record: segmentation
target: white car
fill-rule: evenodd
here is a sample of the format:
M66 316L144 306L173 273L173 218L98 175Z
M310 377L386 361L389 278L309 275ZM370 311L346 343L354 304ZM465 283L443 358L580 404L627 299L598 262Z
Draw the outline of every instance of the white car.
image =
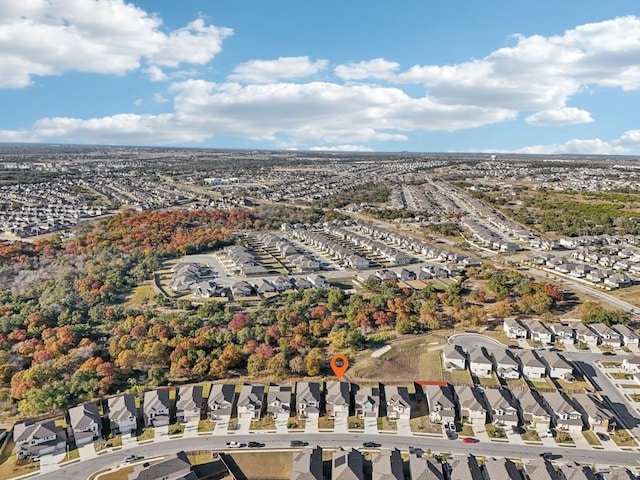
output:
M227 442L227 444L226 444L228 448L240 448L244 446L246 446L245 445L236 441L231 441L233 442Z
M545 433L548 438L553 436L552 431L550 429L546 429L545 432Z

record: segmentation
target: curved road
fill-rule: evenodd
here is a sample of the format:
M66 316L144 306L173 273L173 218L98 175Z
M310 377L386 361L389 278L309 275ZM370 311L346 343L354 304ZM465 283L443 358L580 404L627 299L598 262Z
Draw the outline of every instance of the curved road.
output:
M320 445L324 447L360 447L365 440L381 443L384 448L397 448L406 450L411 446L442 453L485 455L525 459L536 458L543 452L550 452L555 455L562 455L557 461L564 462L575 461L589 464L638 466L638 452L621 452L586 450L567 448L552 448L540 446L507 444L494 442L487 443L465 444L459 441L430 437L406 437L395 434L379 435L322 433L319 434L264 434L211 436L183 439L177 439L124 449L89 460L69 465L51 473L39 475L37 479L54 480L85 479L94 473L123 463L125 455L133 454L148 457L162 456L182 450L226 450L226 442L231 440L245 442L252 440L266 443L266 448L289 448L289 443L292 438L305 440L311 445Z

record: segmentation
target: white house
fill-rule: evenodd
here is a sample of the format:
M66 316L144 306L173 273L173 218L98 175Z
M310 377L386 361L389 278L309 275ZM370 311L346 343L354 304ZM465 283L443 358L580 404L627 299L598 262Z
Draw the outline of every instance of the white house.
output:
M505 318L503 322L503 328L508 338L515 339L526 339L528 334L527 330L517 319L511 318Z
M627 357L623 358L622 366L627 372L632 373L640 373L640 356L635 356L631 358Z
M571 345L575 343L575 337L574 330L569 326L558 323L554 323L549 325L549 329L553 332L556 342L561 343L567 345Z
M619 333L622 339L623 344L628 347L639 347L640 336L633 330L626 325L622 324L617 324L612 327Z
M460 408L460 420L483 426L487 423L487 409L483 395L481 390L467 385L460 386L456 386L455 390Z
M73 435L77 446L81 446L95 441L100 437L102 423L96 403L88 403L88 404L76 406L68 410L70 423L69 424L73 431Z
M384 389L387 411L387 415L390 420L395 420L404 419L409 420L411 413L411 405L409 395L407 388L403 386L385 385Z
M133 395L129 394L119 396L110 398L109 397L108 402L109 417L111 428L111 432L115 435L135 432L137 427L137 409L135 405L135 400Z
M519 358L522 365L522 372L524 376L530 379L539 379L543 378L546 374L546 367L541 361L534 353L533 350L524 350Z
M539 352L539 354L542 361L547 365L549 377L554 378L560 378L569 381L573 379L573 367L566 359L556 352L546 351Z
M436 385L428 385L424 387L429 407L429 415L432 423L441 423L444 429L455 431L456 409L456 404L453 392L449 385L444 386Z
M486 352L484 348L478 348L473 350L469 354L469 366L471 373L479 377L487 377L491 376L493 368L493 363Z
M264 398L264 385L256 384L252 385L243 385L238 396L237 409L238 419L247 416L253 419L260 419L262 414L262 410Z
M465 370L467 361L466 356L462 348L456 345L446 344L442 351L443 360L443 364L445 369L454 370Z
M501 378L506 379L516 379L520 378L519 364L508 349L499 349L493 352L494 361L497 375Z

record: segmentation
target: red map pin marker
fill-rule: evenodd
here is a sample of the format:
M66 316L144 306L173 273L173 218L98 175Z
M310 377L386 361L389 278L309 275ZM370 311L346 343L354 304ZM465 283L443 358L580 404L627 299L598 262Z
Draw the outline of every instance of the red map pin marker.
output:
M332 369L336 376L340 379L343 377L349 366L349 363L347 357L341 354L339 354L332 357L330 364Z

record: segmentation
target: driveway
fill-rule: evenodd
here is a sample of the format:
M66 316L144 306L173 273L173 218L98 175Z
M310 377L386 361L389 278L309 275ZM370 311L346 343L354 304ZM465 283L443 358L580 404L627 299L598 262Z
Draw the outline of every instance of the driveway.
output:
M288 416L280 415L275 419L276 433L283 434L288 433L288 422L289 418Z
M410 436L412 435L410 424L410 420L407 418L401 418L397 420L397 432L399 435Z
M129 433L127 434L123 434L121 438L122 440L122 446L123 448L134 447L138 445L137 438L135 434L136 433Z
M251 415L241 415L238 419L237 427L236 432L239 434L249 434L252 417Z
M367 434L378 434L377 417L365 417L364 420L364 433Z
M168 430L169 432L169 427L170 426L167 425L163 426L159 426L154 428L154 440L155 442L166 441L170 440Z
M64 460L66 455L66 451L64 450L60 452L47 455L43 455L40 459L40 474L44 474L58 470L60 461L61 462Z
M348 432L348 416L345 414L343 415L337 414L334 420L334 432L337 433L342 433L347 434Z
M78 451L79 451L80 458L82 461L91 459L96 457L97 456L94 445L93 443L90 443L83 446L79 447Z
M230 420L230 415L225 415L220 418L221 419L216 420L216 424L214 428L213 434L216 435L226 435L228 432L228 427Z
M188 422L185 425L184 433L184 437L188 438L197 437L198 435L198 431L199 421L195 420Z
M318 423L318 417L307 417L305 421L305 433L317 433L319 432Z

